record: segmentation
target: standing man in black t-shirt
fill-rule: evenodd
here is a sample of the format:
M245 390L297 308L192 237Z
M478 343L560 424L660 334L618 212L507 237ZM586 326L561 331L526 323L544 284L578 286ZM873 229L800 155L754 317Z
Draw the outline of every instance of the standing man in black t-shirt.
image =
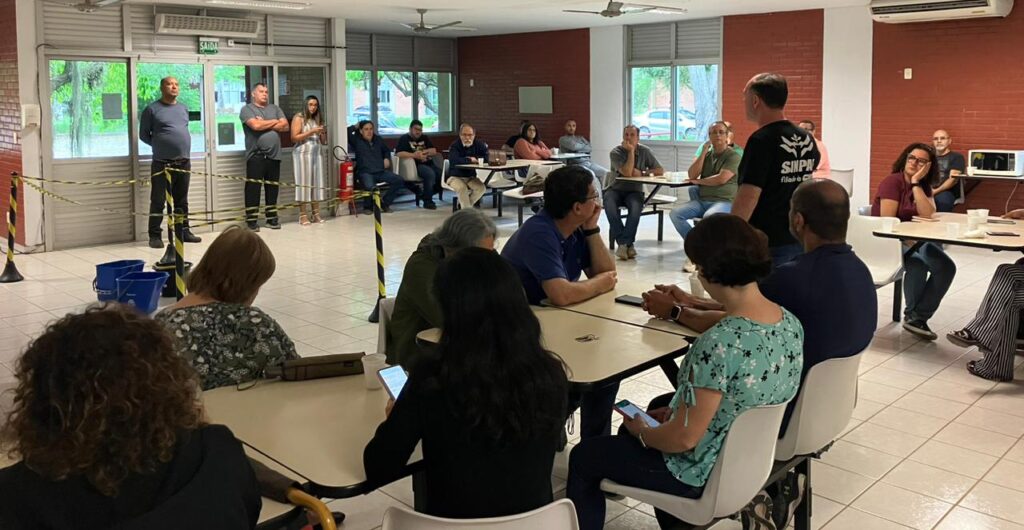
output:
M436 210L436 205L433 200L433 196L440 172L434 163L434 158L437 154L437 150L427 136L423 134L423 123L418 120L413 120L410 125L409 133L402 135L397 143L396 152L399 159L411 158L415 163L418 176L422 182L421 198L424 209Z
M936 209L941 212L952 212L956 201L961 197L961 190L957 177L963 175L966 170L966 163L963 155L950 150L951 144L951 138L948 132L940 129L933 133L933 144L937 155L938 183L931 183L934 187L932 191L932 195L936 204Z
M811 178L821 158L813 137L786 119L784 109L788 96L788 87L785 77L776 73L762 73L753 77L744 88L745 109L748 120L755 122L760 128L749 137L738 171L739 188L731 212L767 234L773 265L777 266L790 260L804 251L790 232L788 215L791 197L798 185Z

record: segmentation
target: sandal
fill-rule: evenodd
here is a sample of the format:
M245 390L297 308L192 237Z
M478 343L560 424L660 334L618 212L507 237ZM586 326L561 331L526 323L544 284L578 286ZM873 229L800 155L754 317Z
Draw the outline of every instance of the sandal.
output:
M970 374L980 378L992 381L999 382L1009 382L1013 380L1012 378L1002 378L994 376L990 377L982 374L977 370L976 366L976 362L978 362L973 360L968 362L966 366L967 370Z
M300 214L299 221L301 226L307 226L311 224L306 214Z
M319 212L314 212L312 221L313 223L322 224L326 222L322 217L321 217Z
M965 328L960 330L949 332L946 336L949 341L957 345L965 348L979 345L979 341Z

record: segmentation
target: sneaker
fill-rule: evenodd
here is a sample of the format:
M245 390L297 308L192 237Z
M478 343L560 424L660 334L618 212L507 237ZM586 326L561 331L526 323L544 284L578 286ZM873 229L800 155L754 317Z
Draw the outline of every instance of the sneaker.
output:
M277 230L281 229L281 226L279 220L275 219L273 220L267 220L265 224L269 228L273 230Z
M429 210L436 210L437 208L436 203L432 201L428 201L423 203L423 208Z
M628 249L627 245L617 245L615 252L615 256L620 260L625 261L629 259Z
M247 220L246 225L248 229L255 232L259 232L260 228L256 221L248 221Z
M806 475L790 472L780 483L780 489L779 493L773 500L772 520L777 528L786 528L792 519L805 494L805 489Z
M159 236L153 237L155 236L150 236L148 244L150 248L159 249L164 247L163 239Z
M198 243L202 242L202 239L191 232L189 229L184 230L182 238L184 242L189 243Z
M627 247L627 254L629 259L635 259L637 255L637 252L636 252L633 244L629 244Z
M937 335L930 329L925 321L921 320L911 320L903 322L902 327L906 330L926 340L932 341L937 339Z
M741 512L741 521L743 529L758 530L776 530L777 528L772 518L773 506L772 499L763 489Z
M381 211L383 213L391 213L392 211L393 210L389 207L391 206L382 206Z

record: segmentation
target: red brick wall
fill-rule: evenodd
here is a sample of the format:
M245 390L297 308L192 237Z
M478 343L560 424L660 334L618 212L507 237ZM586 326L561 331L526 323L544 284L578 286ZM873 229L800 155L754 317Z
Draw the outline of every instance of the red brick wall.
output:
M518 132L520 120L527 119L535 123L542 139L549 147L557 146L557 140L563 133L564 122L570 118L577 120L578 134L590 137L590 76L589 29L572 30L462 38L458 39L459 120L474 125L478 136L495 149L503 144L508 137ZM521 86L552 86L552 114L519 114L517 89ZM609 71L609 82L619 82L619 73Z
M820 125L821 116L823 43L823 27L824 15L822 9L752 15L725 16L723 27L722 108L723 118L733 123L737 143L744 146L747 138L756 128L756 124L746 121L742 91L748 80L757 73L771 71L786 75L790 92L785 114L792 122L809 119Z
M934 129L947 129L953 138L953 149L966 155L971 148L1024 149L1024 70L1020 66L1024 59L1024 9L1019 4L1007 18L908 24L875 24L873 41L872 128L871 169L872 198L880 180L890 173L892 162L906 145L915 141L930 143ZM983 181L967 195L967 207L988 209L1001 214L1014 184L1003 182ZM1010 203L1010 209L1024 207L1024 190L1019 190ZM903 68L913 68L913 80L903 80Z
M17 136L20 129L20 106L17 59L16 21L15 0L0 0L0 217L0 235L6 247L9 193L11 172L20 172L22 168L21 147ZM24 244L24 208L19 208L17 242Z

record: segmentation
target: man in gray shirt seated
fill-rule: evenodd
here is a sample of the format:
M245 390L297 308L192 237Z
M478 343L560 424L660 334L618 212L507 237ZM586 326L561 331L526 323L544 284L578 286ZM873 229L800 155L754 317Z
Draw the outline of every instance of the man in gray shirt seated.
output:
M161 99L149 104L141 113L139 137L141 141L152 147L150 214L148 223L149 247L163 248L160 226L165 205L167 186L166 168L180 171L169 171L172 180L171 191L175 212L183 216L183 227L182 239L190 244L202 241L188 229L188 192L191 166L190 161L191 140L188 128L189 115L187 107L177 102L180 86L175 77L166 77L161 80Z
M241 109L240 116L245 136L246 154L246 176L250 181L245 182L244 191L247 225L250 230L259 231L259 227L257 222L260 197L260 187L264 187L266 226L272 229L280 229L276 206L279 191L281 142L278 132L286 132L290 130L289 123L280 108L269 102L269 92L266 84L261 82L254 86L251 93L251 102ZM261 180L269 182L262 184L250 180Z
M606 176L604 198L604 206L610 227L610 237L617 246L615 253L616 257L621 260L633 259L637 256L633 244L635 239L643 207L644 196L642 183L619 181L621 177L659 176L664 174L664 170L649 148L639 144L639 129L633 124L626 126L623 131L623 143L612 150L610 154L611 168ZM627 219L624 227L621 218L619 208L623 206L627 208Z
M575 120L570 119L564 124L566 134L559 138L559 148L562 152L569 153L578 153L590 155L592 152L592 147L589 141L583 136L576 135L577 124ZM592 171L597 179L599 185L598 189L603 189L604 181L608 170L592 161L591 157L572 159L566 161L568 165L580 165Z

